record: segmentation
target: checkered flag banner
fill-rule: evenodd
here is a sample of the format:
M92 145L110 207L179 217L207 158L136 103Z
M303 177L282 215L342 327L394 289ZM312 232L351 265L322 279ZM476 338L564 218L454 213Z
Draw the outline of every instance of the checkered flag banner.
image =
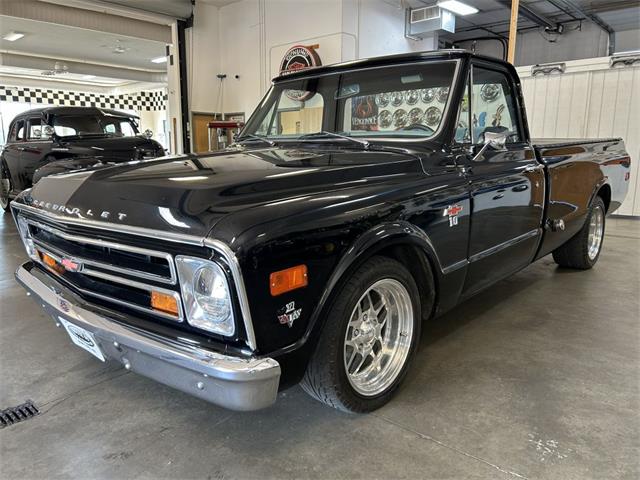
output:
M114 109L142 111L151 111L166 110L167 97L166 91L144 91L130 94L112 95L104 95L93 93L53 90L49 90L37 88L0 86L0 101L14 102L49 105L91 107Z

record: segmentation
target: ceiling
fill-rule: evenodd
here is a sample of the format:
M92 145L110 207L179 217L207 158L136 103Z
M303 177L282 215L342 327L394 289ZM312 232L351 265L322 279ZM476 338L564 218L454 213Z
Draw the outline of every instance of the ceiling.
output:
M640 24L640 1L633 0L521 0L518 27L519 31L538 28L546 23L554 26L558 24L579 24L580 20L587 22L598 21L609 26L614 31L621 31L638 28ZM456 34L442 34L441 38L458 41L468 38L486 35L506 36L509 29L510 5L512 0L464 0L464 2L477 8L480 11L476 14L456 18ZM436 2L416 0L423 5L432 4ZM416 1L412 1L414 7Z
M55 59L66 59L84 62L96 63L161 72L165 70L164 66L152 63L151 59L165 55L165 45L160 42L118 35L62 25L12 17L0 17L0 50L7 52L26 54ZM14 42L4 41L1 37L12 31L24 33L24 37Z
M185 19L191 16L193 9L191 0L107 0L93 3L102 3L113 4L157 14L160 14L172 17ZM242 0L196 0L196 1L205 3L220 7L235 3Z
M63 75L57 76L50 79L57 82L68 83L89 84L94 86L111 87L122 86L131 83L121 79L111 78L91 75L92 78L87 78L87 74L77 73L68 73ZM0 77L15 77L26 78L34 80L41 81L47 78L42 76L41 70L10 66L0 65Z

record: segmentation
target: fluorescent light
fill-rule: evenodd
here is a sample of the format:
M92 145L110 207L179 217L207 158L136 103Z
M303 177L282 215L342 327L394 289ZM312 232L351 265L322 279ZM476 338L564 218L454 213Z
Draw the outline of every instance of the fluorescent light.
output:
M167 61L167 57L165 56L160 56L162 57L158 57L151 60L151 62L159 64L162 63L166 63Z
M13 42L20 39L24 37L25 35L24 33L16 32L15 31L9 33L2 37L5 40Z
M97 77L94 75L83 75L81 78L85 80L89 80L94 79Z
M463 16L478 13L479 10L476 8L467 4L457 0L441 0L443 1L438 1L437 5L442 8L450 11L456 14Z

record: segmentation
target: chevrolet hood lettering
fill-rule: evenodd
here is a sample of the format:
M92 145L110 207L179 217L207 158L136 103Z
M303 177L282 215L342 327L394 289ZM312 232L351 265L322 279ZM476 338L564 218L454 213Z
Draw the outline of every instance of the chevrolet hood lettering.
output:
M70 207L66 205L61 205L54 203L36 199L34 197L31 203L32 206L55 213L62 213L70 217L81 218L99 218L107 220L115 220L122 221L127 217L127 213L117 212L113 212L105 210L95 212L91 209L82 210L78 207Z

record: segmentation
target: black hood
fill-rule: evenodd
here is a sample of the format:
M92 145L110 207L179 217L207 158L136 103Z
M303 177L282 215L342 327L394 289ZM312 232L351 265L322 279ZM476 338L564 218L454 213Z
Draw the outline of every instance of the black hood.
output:
M286 149L273 148L260 150L228 151L206 156L170 157L147 161L130 162L114 166L85 170L43 178L21 200L25 203L71 217L89 217L98 220L200 237L205 237L217 222L226 215L254 206L268 203L277 207L294 201L301 196L325 195L329 191L347 188L364 181L383 180L391 176L419 173L423 170L418 159L408 154L352 150Z

